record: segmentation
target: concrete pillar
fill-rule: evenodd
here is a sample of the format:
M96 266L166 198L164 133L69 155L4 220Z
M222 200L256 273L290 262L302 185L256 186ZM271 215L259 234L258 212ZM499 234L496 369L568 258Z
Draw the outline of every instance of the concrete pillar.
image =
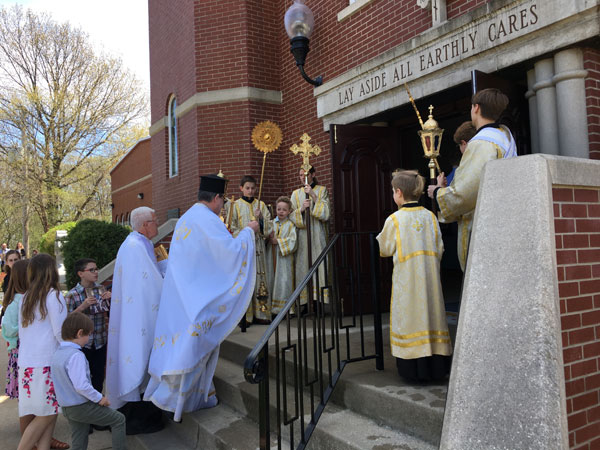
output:
M552 58L537 61L534 66L536 82L533 87L536 99L538 115L539 143L539 151L542 153L559 155L559 148L556 103L556 93L552 78L554 74L554 62Z
M527 77L528 89L525 96L528 101L529 105L530 131L531 143L531 149L532 153L540 153L539 142L539 128L536 93L533 89L535 84L535 70L532 69L527 72Z
M556 100L558 124L558 133L561 155L584 158L589 158L589 146L585 88L585 79L587 72L583 67L583 53L578 47L557 52L554 57L554 70L555 74L552 79L556 87Z

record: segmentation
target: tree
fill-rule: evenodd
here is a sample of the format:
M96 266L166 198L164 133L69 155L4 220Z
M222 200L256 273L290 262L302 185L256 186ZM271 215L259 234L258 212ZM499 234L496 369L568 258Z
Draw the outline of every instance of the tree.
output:
M0 8L0 157L6 170L19 180L13 193L22 206L22 218L26 224L32 212L37 215L44 231L57 224L90 216L101 218L110 216L109 201L106 193L109 189L108 172L128 148L147 133L140 119L146 118L148 101L139 81L126 69L119 58L95 53L87 35L82 31L66 23L61 24L54 21L48 15L38 14L15 5L10 9Z

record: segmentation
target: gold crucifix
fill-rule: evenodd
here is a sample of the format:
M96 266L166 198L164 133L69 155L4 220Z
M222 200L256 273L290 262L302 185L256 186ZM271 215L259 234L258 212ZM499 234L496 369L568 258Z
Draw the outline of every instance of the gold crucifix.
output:
M310 164L310 158L313 154L316 156L320 154L321 150L318 145L314 145L309 144L310 139L311 140L310 136L305 132L300 139L303 142L299 145L295 144L290 147L290 151L297 155L298 154L302 155L303 163L301 168L305 173L306 177L312 167Z

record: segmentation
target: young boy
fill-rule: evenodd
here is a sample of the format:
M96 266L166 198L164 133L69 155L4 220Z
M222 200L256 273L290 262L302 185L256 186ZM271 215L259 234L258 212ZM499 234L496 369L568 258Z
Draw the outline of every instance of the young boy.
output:
M62 342L54 354L51 363L51 372L57 399L64 415L68 420L71 428L73 448L79 450L87 450L90 424L98 425L112 428L112 448L116 450L122 450L126 448L125 418L123 414L110 408L109 401L91 385L89 364L80 349L87 344L94 327L92 320L87 315L77 312L73 312L67 316L61 328Z
M276 212L277 217L273 220L272 231L269 236L270 245L268 251L267 262L270 266L270 272L274 274L272 288L272 314L278 314L279 313L294 290L294 254L296 250L296 245L297 239L296 228L292 221L288 219L292 207L291 200L287 197L282 196L278 198L275 204Z
M256 234L256 268L257 272L255 290L251 304L246 314L246 320L248 325L254 321L255 323L268 324L271 320L271 296L269 290L271 276L268 272L265 258L266 250L265 240L271 231L271 216L264 202L255 199L256 189L256 180L248 175L241 178L240 187L242 197L234 202L231 220L231 230L235 238L251 221L258 220L260 225L260 232Z
M90 342L86 344L82 350L89 363L91 374L92 385L96 391L102 392L104 381L106 361L108 312L101 309L97 297L86 295L86 289L95 288L101 286L97 283L98 277L98 268L95 260L87 258L77 260L74 267L80 279L79 283L65 295L68 312L78 312L86 314L92 321L94 325L91 336ZM110 299L111 293L107 290L100 299L106 300ZM104 429L99 426L94 426L99 430Z
M419 205L418 201L424 189L425 179L415 171L400 171L395 173L392 183L394 201L400 209L388 217L381 232L377 237L382 258L393 256L394 267L392 277L393 284L390 311L390 339L392 354L396 359L398 374L405 379L419 382L444 379L449 371L449 356L452 352L445 311L440 275L440 261L444 250L439 225L433 213Z

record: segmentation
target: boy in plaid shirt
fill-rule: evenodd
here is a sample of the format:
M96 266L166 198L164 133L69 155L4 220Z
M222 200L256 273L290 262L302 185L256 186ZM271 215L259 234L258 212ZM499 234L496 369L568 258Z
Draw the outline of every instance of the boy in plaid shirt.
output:
M108 312L99 310L99 301L94 297L86 295L86 289L101 286L97 283L98 277L98 268L95 260L88 258L83 258L75 262L75 270L81 281L65 296L69 314L74 311L86 314L93 321L94 327L89 341L82 349L89 363L92 385L98 392L102 392L105 374L106 360L108 317ZM111 296L110 291L106 291L101 298L108 301ZM99 430L105 427L94 427Z

